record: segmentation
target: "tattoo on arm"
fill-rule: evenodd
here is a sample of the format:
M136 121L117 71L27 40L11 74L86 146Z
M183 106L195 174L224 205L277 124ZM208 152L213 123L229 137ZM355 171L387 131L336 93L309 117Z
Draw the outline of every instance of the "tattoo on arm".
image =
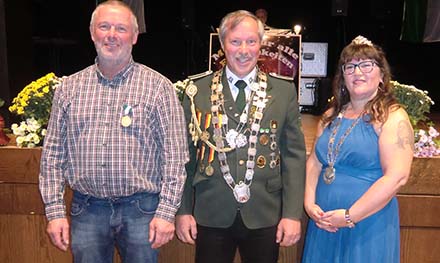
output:
M409 146L414 152L414 135L412 131L412 129L408 121L404 120L400 120L398 124L397 137L397 144L400 148L405 149L406 146Z

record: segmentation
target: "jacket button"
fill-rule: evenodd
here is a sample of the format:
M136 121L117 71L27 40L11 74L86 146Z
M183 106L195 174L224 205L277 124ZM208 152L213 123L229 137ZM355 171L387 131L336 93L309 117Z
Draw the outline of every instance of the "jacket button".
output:
M244 165L245 161L243 160L239 160L239 165Z

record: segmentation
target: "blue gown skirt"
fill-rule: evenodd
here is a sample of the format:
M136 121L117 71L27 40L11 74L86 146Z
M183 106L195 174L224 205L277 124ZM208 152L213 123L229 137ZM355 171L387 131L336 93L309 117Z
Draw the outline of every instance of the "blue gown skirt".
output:
M314 221L309 220L306 233L305 244L302 259L302 263L374 263L400 263L399 216L397 199L394 197L384 208L356 224L354 228L341 228L335 233L328 232L317 227ZM322 178L324 170L328 165L327 156L328 142L331 131L328 127L318 139L315 151L319 160L323 165L316 191L316 203L325 211L348 208L366 192L374 182L378 180L383 174L380 164L378 144L378 137L371 125L361 120L353 129L347 137L341 147L335 163L336 177L332 184L325 184ZM343 118L341 125L336 135L335 146L339 141L342 135L355 120Z

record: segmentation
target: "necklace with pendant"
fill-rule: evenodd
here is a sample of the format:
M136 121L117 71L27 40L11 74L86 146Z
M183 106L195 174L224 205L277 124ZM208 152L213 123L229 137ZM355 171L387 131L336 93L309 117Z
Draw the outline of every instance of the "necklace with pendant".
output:
M358 123L364 114L362 113L356 118L348 129L344 133L339 140L335 147L335 141L336 135L341 125L342 120L344 112L344 110L338 114L336 122L329 137L327 156L328 167L326 167L323 175L323 179L326 184L331 184L335 180L336 176L336 170L334 167L335 163L341 147L345 140L352 130Z

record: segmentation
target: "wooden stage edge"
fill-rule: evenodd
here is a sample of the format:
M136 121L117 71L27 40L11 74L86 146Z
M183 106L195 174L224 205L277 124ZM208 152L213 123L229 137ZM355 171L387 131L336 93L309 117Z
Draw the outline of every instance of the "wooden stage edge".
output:
M43 263L59 263L72 262L72 256L70 252L65 253L53 247L45 231L46 221L44 214L44 209L38 189L38 178L41 148L25 149L16 147L12 145L0 147L0 234L0 262ZM400 213L401 245L401 263L424 263L437 262L440 258L440 211L440 168L440 158L416 158L413 163L410 178L405 186L398 193ZM194 247L181 243L176 238L159 250L159 263L187 263L194 262ZM316 125L319 117L308 114L302 114L302 123L308 152L310 152L315 136ZM292 247L281 249L278 263L291 263L300 262L304 238L298 244ZM66 200L71 199L71 191L67 191ZM115 263L121 262L118 256L115 256ZM240 262L238 255L233 263ZM440 123L437 118L436 123Z

